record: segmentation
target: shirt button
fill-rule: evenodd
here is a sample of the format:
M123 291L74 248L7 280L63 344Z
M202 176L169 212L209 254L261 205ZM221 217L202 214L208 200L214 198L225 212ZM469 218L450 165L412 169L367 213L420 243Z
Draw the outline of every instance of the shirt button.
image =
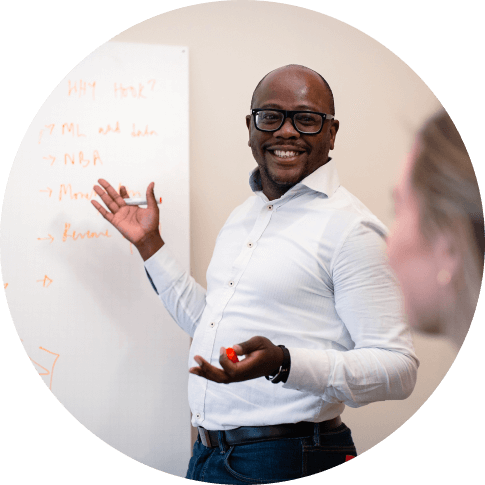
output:
M269 205L268 208L268 210L271 210L269 211L273 210L273 205Z
M213 323L212 321L210 324L210 328L211 326L213 328L215 325L214 321Z
M234 281L231 281L228 283L230 287L233 287L234 285Z
M201 418L201 414L199 413L197 413L196 416L197 419L200 419Z
M253 243L252 242L248 242L247 245L248 248L252 248L253 247Z

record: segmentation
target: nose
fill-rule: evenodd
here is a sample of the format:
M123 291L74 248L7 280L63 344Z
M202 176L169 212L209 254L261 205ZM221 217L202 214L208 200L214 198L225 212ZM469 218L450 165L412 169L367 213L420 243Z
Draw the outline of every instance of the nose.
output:
M290 138L298 138L300 137L300 133L296 130L290 117L287 117L284 122L282 126L276 131L272 134L276 137L279 137L287 139Z

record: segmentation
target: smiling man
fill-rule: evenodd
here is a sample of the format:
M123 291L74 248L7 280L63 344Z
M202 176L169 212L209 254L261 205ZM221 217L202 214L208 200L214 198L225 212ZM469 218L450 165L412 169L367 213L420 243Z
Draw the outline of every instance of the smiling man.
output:
M246 123L250 132L249 146L258 165L264 194L271 200L279 197L328 161L328 151L334 148L335 139L340 123L334 119L334 105L332 92L322 77L312 71L298 66L289 66L269 73L260 83L254 93L251 105L252 116L246 116Z
M101 214L138 248L153 286L177 323L193 338L190 354L189 402L192 412L192 423L199 430L186 478L213 483L267 483L293 479L324 471L357 455L351 434L340 418L345 406L358 407L377 401L407 398L415 386L418 363L401 311L400 294L385 257L385 227L362 203L340 185L334 161L328 155L334 146L338 128L331 89L321 76L307 67L290 65L271 72L257 85L246 121L249 132L249 144L258 166L250 175L250 185L255 195L234 210L219 234L207 275L206 291L174 260L158 231L159 214L151 183L147 190L148 208L144 209L125 205L126 190L122 187L119 194L103 179L95 189L110 210L92 201ZM241 361L232 363L225 351L232 344Z

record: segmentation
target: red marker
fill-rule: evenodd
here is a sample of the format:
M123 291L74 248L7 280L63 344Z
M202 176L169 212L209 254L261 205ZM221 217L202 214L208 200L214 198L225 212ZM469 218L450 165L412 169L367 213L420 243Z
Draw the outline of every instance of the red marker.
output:
M234 363L240 362L235 352L232 348L227 348L226 350L226 354L229 359L230 360Z

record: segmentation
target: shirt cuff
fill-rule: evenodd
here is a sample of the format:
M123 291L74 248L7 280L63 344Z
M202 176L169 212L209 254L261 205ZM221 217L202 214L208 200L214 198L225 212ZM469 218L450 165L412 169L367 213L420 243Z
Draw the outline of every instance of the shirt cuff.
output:
M185 272L182 266L179 264L165 244L160 249L144 262L144 266L151 282L159 295L171 287Z
M289 348L291 360L291 368L287 382L282 386L285 388L308 392L318 395L323 395L328 384L330 369L330 361L326 352L322 350L295 348Z

